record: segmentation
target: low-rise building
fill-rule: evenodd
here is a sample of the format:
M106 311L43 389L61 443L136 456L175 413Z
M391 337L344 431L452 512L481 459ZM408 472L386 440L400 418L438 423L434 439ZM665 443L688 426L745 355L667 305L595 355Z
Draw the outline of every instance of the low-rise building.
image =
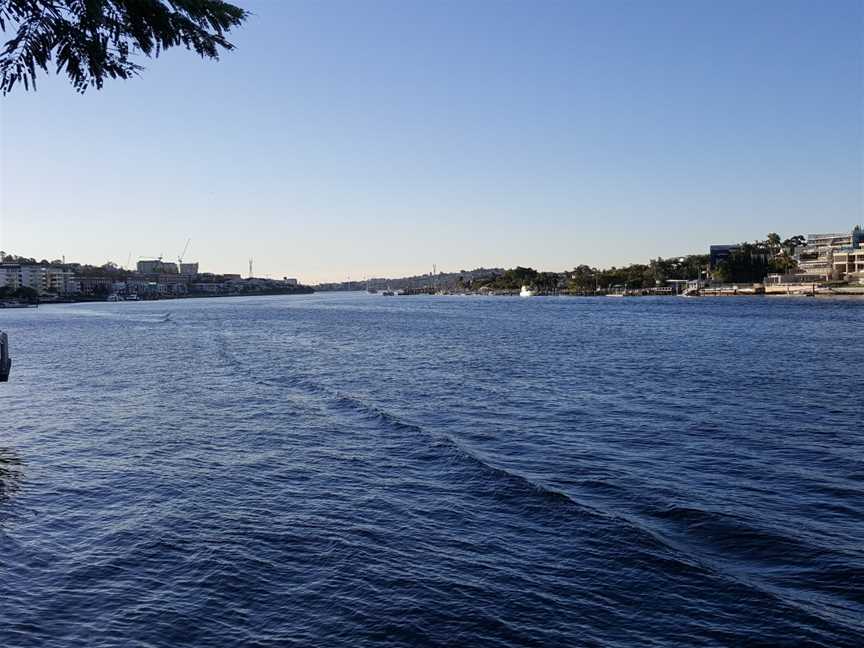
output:
M836 278L841 278L853 283L864 283L864 243L859 243L857 247L853 248L851 247L834 251L832 261L832 276Z
M740 245L734 244L736 245L711 245L709 248L709 270L716 269L720 263L726 260L731 256L733 252L739 249Z
M114 286L114 282L111 278L98 276L92 276L88 277L80 277L78 281L80 285L80 293L84 295L104 295L111 294Z
M126 284L125 295L133 294L142 297L158 294L158 289L157 282L143 277L132 277L126 280Z
M190 290L193 292L212 294L216 294L226 292L227 288L226 284L223 282L217 282L195 282L190 285Z

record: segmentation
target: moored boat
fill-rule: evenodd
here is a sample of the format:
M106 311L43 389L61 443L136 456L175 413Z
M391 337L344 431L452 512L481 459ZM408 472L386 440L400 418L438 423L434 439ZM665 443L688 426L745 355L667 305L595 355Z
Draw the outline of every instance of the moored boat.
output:
M37 308L39 304L35 303L29 303L24 301L18 300L0 300L0 308Z

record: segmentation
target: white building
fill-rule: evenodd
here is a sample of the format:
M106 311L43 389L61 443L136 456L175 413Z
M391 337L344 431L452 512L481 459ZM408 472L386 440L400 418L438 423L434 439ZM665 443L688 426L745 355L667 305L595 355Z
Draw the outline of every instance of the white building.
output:
M13 264L0 264L0 288L8 288L11 290L16 290L20 285L20 266Z
M67 294L77 292L77 282L73 272L62 267L11 264L1 264L0 269L0 287L5 286L14 290L20 287L26 287L36 290L40 295L45 293L60 294Z
M860 243L855 247L851 247L833 251L833 276L839 278L844 278L851 282L855 282L864 284L864 243Z
M74 272L67 269L55 267L47 268L46 277L47 292L63 295L76 293L80 291L78 280Z
M812 275L821 276L825 279L841 279L845 278L848 253L857 250L864 241L864 230L857 226L851 232L843 233L808 234L805 245L797 249L795 255L798 265L798 273L804 275ZM835 266L835 254L844 256L842 263Z

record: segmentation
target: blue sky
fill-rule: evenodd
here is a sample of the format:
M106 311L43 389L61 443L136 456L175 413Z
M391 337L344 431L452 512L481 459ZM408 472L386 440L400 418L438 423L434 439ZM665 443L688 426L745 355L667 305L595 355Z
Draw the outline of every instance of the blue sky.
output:
M201 261L202 270L244 272L251 256L257 273L315 281L428 272L434 262L442 270L522 264L557 271L582 263L606 266L705 250L709 244L822 230L844 230L864 220L864 4L858 0L804 1L433 1L385 0L306 2L236 0L255 14L232 38L238 48L213 64L179 49L148 61L142 77L77 96L63 77L42 77L37 93L16 92L0 101L0 250L98 263L158 254L176 258L188 236L193 239L187 259Z

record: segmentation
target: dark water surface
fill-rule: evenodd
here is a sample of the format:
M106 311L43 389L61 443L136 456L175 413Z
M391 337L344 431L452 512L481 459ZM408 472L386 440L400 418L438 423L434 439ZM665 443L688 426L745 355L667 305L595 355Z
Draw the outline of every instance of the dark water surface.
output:
M862 646L864 620L864 301L781 299L385 298L366 294L57 306L0 313L0 327L10 332L14 360L12 382L0 386L0 646L210 646Z

